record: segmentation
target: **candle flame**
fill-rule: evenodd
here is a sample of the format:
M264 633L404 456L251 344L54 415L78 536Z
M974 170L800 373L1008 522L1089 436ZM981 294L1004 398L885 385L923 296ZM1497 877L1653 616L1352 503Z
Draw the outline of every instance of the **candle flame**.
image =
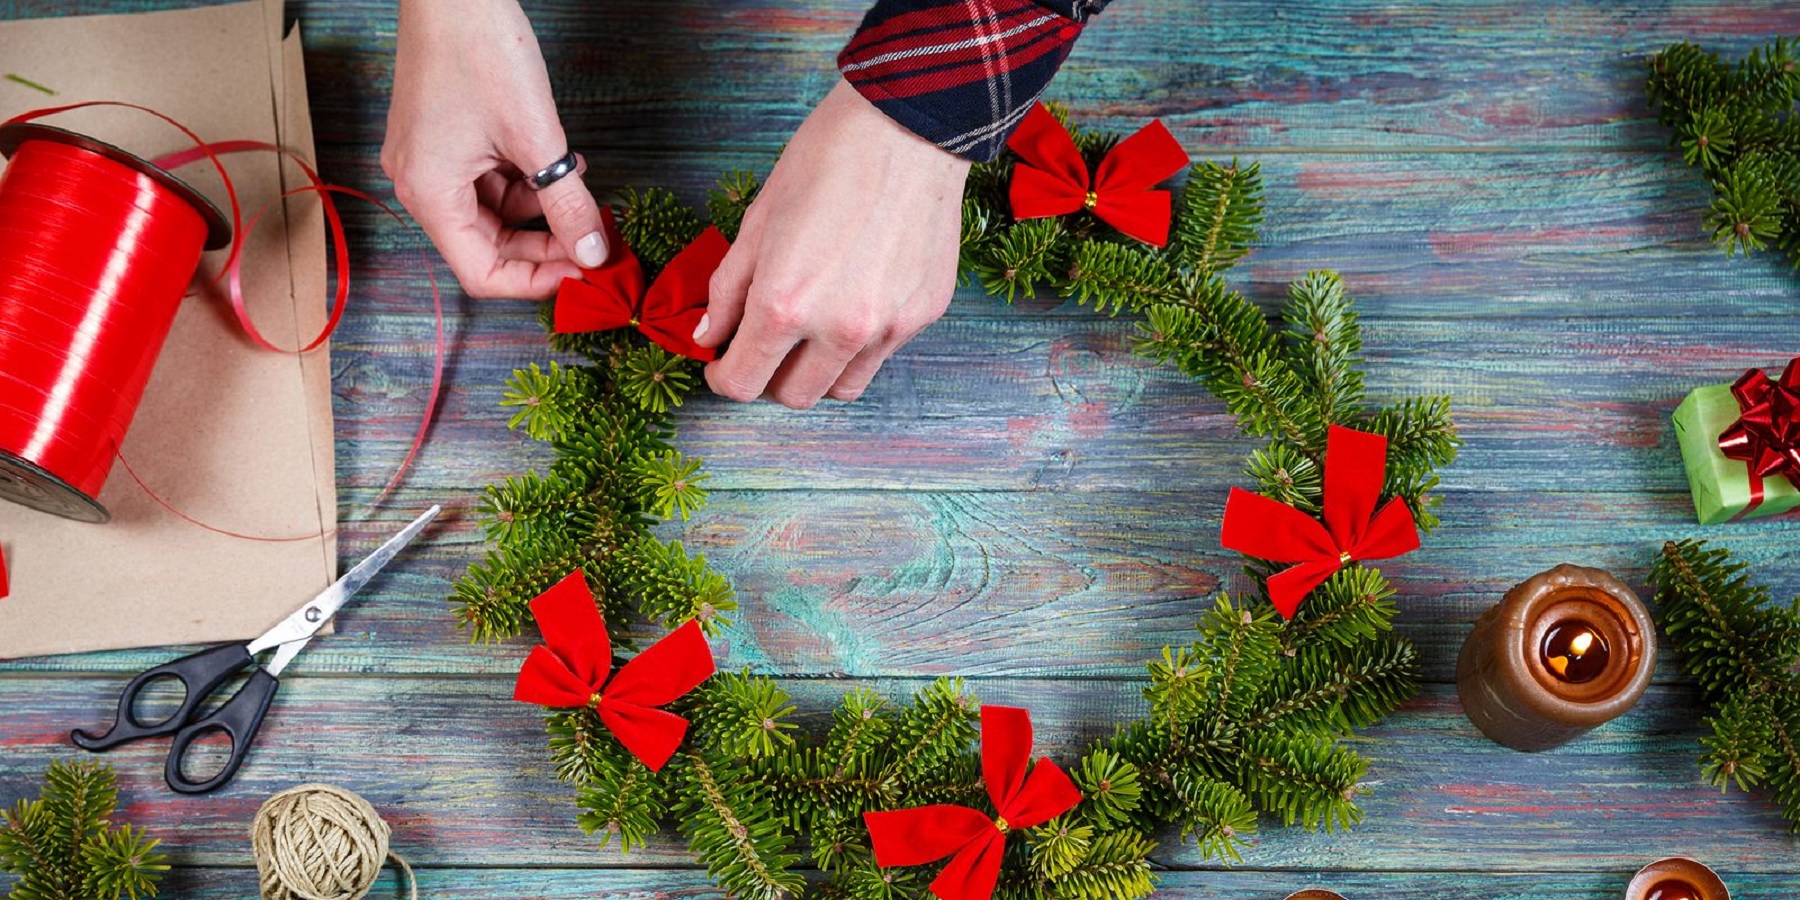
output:
M1580 656L1586 654L1592 645L1595 638L1592 632L1583 632L1575 637L1571 643L1571 649L1575 655Z

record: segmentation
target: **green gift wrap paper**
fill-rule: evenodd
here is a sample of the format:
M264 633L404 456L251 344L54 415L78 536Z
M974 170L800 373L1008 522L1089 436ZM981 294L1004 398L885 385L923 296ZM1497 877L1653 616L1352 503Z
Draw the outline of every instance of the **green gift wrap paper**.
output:
M1708 525L1730 521L1750 506L1752 496L1748 465L1743 461L1724 456L1718 444L1719 435L1739 419L1740 409L1728 383L1703 387L1692 391L1676 409L1673 419L1699 524ZM1743 517L1754 518L1780 514L1800 506L1800 491L1785 476L1763 478L1763 501Z

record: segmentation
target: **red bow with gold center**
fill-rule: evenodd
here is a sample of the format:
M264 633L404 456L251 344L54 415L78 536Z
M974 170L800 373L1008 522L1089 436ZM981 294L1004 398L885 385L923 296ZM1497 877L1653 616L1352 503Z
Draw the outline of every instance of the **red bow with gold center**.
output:
M951 855L951 859L929 887L940 900L989 900L997 885L1007 833L1039 825L1075 807L1082 795L1067 775L1050 760L1042 759L1030 767L1032 729L1026 709L988 705L981 709L982 774L997 817L963 806L944 804L864 814L878 866L887 867L922 865Z
M546 642L532 649L520 672L513 697L517 700L557 708L595 707L603 723L632 754L655 772L669 760L685 736L687 720L660 708L692 690L715 672L714 661L698 623L691 620L612 672L612 654L604 622L582 572L576 571L533 600L530 607Z
M709 362L717 358L717 350L697 344L692 336L708 306L710 278L731 247L717 227L709 226L662 269L655 281L647 286L643 267L619 231L611 207L601 207L602 219L610 254L606 263L596 269L584 269L582 279L565 278L558 292L554 312L554 330L559 333L593 332L634 326L654 342L674 354Z
M1187 153L1158 119L1113 146L1090 179L1088 167L1068 130L1040 103L1030 111L1007 144L1020 157L1009 188L1013 217L1020 220L1065 215L1085 208L1127 236L1159 248L1168 242L1173 203L1169 191L1152 189L1190 163Z
M1376 511L1384 481L1387 440L1383 436L1332 425L1328 431L1323 490L1323 522L1295 508L1259 494L1233 487L1225 509L1221 540L1224 547L1257 558L1295 565L1267 579L1269 598L1284 618L1292 618L1306 594L1350 562L1394 558L1418 548L1419 538L1412 512L1399 497Z
M1769 477L1784 476L1800 488L1800 356L1790 361L1779 380L1772 380L1760 369L1749 370L1731 386L1740 408L1740 418L1721 434L1717 442L1726 457L1746 462L1749 474L1751 499L1745 512L1752 510L1763 501L1763 480Z

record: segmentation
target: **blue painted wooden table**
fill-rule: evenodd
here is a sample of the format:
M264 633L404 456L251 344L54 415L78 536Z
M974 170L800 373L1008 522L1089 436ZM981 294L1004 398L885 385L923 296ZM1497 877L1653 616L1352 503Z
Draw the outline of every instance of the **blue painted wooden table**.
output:
M1800 847L1766 803L1699 782L1695 694L1669 662L1635 712L1556 752L1524 757L1487 742L1462 717L1449 675L1468 624L1512 583L1561 561L1609 567L1638 585L1662 540L1704 533L1740 551L1783 596L1800 590L1797 521L1695 527L1668 416L1686 391L1800 351L1800 281L1774 258L1729 261L1702 238L1708 188L1669 151L1642 98L1646 55L1681 38L1736 56L1774 34L1800 34L1800 8L1790 2L1554 0L1120 0L1085 36L1052 93L1085 118L1122 129L1161 115L1196 156L1262 161L1270 205L1261 246L1235 276L1269 304L1306 268L1339 269L1365 313L1370 395L1449 392L1468 444L1444 481L1443 528L1391 572L1402 592L1400 628L1421 647L1429 682L1416 702L1356 740L1373 761L1364 825L1336 835L1264 827L1237 869L1218 869L1170 836L1157 856L1163 898L1275 898L1312 883L1364 898L1614 898L1642 862L1680 852L1712 862L1742 899L1800 897ZM681 535L735 581L743 606L723 663L782 675L815 714L855 683L897 692L944 673L969 677L984 700L1030 703L1048 751L1068 753L1140 709L1141 665L1165 643L1183 642L1205 596L1241 578L1215 540L1225 491L1248 451L1221 406L1184 379L1130 355L1125 324L1044 299L1010 308L971 293L889 364L862 402L801 413L700 398L685 411L683 448L708 458L716 499ZM711 896L717 892L671 840L628 857L598 849L572 825L571 792L552 778L536 710L507 699L523 645L470 646L441 598L483 543L468 512L478 486L546 459L505 427L496 403L507 371L546 356L531 303L452 301L452 383L431 442L386 520L347 526L345 558L365 554L408 508L443 501L449 521L402 561L299 664L251 762L231 788L207 799L176 798L160 787L161 746L115 752L129 817L165 837L177 863L167 895L189 899L250 896L247 824L263 796L305 780L335 781L366 794L393 823L395 845L421 868L421 897ZM695 199L719 170L765 165L834 77L830 59L858 19L863 0L572 0L532 6L570 132L601 188L661 182ZM429 358L412 235L350 209L364 289L333 350L343 512L360 510L402 452ZM300 2L321 163L331 180L384 193L377 159L391 69L394 11L386 0ZM67 756L66 729L96 716L122 675L168 655L161 649L0 665L0 801L27 794L49 759ZM183 0L0 0L5 18L183 5Z

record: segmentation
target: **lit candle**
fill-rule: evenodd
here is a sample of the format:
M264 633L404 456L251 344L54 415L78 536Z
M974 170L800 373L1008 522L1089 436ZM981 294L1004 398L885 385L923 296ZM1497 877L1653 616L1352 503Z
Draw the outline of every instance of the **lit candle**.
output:
M1346 900L1343 896L1335 892L1323 889L1312 888L1302 890L1289 895L1285 900Z
M1536 751L1558 746L1630 709L1648 687L1655 656L1655 630L1646 608L1631 589L1605 571L1562 564L1513 587L1500 602L1481 616L1462 648L1457 671L1458 692L1468 717L1489 737L1516 750Z
M1729 891L1720 877L1710 868L1695 860L1683 857L1671 857L1656 861L1640 870L1627 887L1624 900L1730 900Z

